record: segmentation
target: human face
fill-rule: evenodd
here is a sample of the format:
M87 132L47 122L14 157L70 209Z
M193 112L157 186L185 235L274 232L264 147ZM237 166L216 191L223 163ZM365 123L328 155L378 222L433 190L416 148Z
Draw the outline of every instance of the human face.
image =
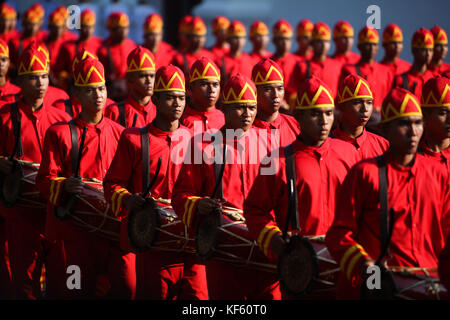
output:
M386 57L390 58L393 57L399 57L403 49L403 43L401 42L387 42L389 43L384 43L383 46L385 50L385 53Z
M448 52L448 45L442 44L437 44L434 46L433 57L434 55L436 60L442 59L446 59L445 58Z
M156 48L157 50L157 47L162 40L162 33L160 32L158 33L146 33L144 36L145 43L148 48Z
M297 42L300 49L305 49L309 46L310 46L311 37L305 36L300 36L298 37L297 38Z
M92 37L95 31L95 26L83 25L81 25L80 30L80 38L83 39L88 39Z
M279 53L285 53L290 52L292 44L292 39L289 37L274 37L273 40L273 42L276 48L276 51Z
M215 106L219 97L220 91L220 82L216 79L200 79L195 81L191 85L191 92L194 106L201 110L211 107Z
M327 138L331 129L334 119L334 108L313 108L305 110L295 110L295 116L301 128L301 133L300 135L305 143L312 146L318 146L322 145Z
M384 132L386 137L390 144L390 148L395 154L400 155L407 155L414 154L417 150L421 137L423 133L423 122L422 117L418 116L407 116L409 117L404 117L393 120L383 125Z
M378 52L379 47L378 43L363 43L358 45L358 49L360 50L361 56L363 59L368 60L375 59L376 56Z
M6 76L9 68L10 62L9 58L5 56L0 56L0 76Z
M256 35L251 37L251 41L255 50L263 49L266 48L269 41L269 39L268 35Z
M129 91L134 93L140 98L151 96L153 93L155 77L155 70L142 70L140 71L130 72L126 74L127 83Z
M226 128L236 130L241 128L244 132L249 130L252 126L257 112L257 107L256 103L234 103L236 104L231 104L224 106L223 111L225 116L225 120Z
M64 25L49 25L49 34L52 39L59 39L63 34L66 30Z
M268 83L270 84L258 85L257 88L257 96L258 110L265 113L271 114L280 110L282 99L283 101L285 91L284 90L284 85L281 83Z
M229 37L227 40L230 45L230 51L233 52L238 52L242 51L244 47L246 42L246 38L244 37Z
M327 55L330 48L330 42L329 40L325 40L315 39L316 40L312 40L311 44L314 52L314 56L317 57L325 56Z
M427 134L431 136L435 141L441 141L450 138L450 107L423 107L424 124Z
M433 55L433 49L429 48L412 48L412 51L414 58L415 61L420 64L427 64L427 65L431 62Z
M105 105L107 96L107 90L105 84L100 84L102 85L97 85L81 87L77 87L77 98L80 102L82 106L83 111L87 111L90 113L95 114L102 111Z
M337 49L338 49L338 52L347 52L351 51L354 42L354 38L352 37L339 37L334 39L335 44Z
M166 91L162 92L159 92L152 97L152 99L157 109L157 113L170 122L180 119L183 113L185 106L186 100L185 96L185 92L181 91Z
M366 125L370 118L373 110L373 98L359 98L348 101L344 103L339 107L339 111L341 112L342 122L351 127L351 128L355 128Z
M118 42L121 42L127 38L129 33L129 27L116 27L112 29L111 30L111 35L114 40Z
M188 47L189 52L196 52L202 49L203 49L204 46L206 41L206 36L202 35L187 35Z
M20 76L20 85L22 89L24 97L26 97L27 100L32 101L43 99L48 88L49 82L49 75L45 71L40 73L36 73L28 74Z
M40 22L32 23L34 22L24 21L23 24L23 31L24 35L31 37L37 34L40 28L41 24Z

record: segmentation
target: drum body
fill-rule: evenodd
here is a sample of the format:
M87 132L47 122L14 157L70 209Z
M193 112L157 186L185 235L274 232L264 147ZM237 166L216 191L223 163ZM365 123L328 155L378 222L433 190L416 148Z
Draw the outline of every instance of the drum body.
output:
M92 232L101 237L115 241L120 241L120 220L113 217L113 216L110 206L105 200L103 190L102 183L98 181L82 180L85 182L85 186L81 194L76 196L77 200L74 211L70 214L66 221L84 229L88 232Z
M138 252L144 252L153 249L165 251L185 252L194 253L194 240L186 227L182 221L176 214L170 204L170 200L160 199L147 199L147 203L142 210L130 213L128 217L127 227L128 239L132 249Z
M276 266L267 259L250 235L241 210L229 207L222 207L224 208L202 219L199 224L196 231L195 240L196 253L201 260L207 260L211 258L234 264L243 267L255 268L264 271L276 273Z

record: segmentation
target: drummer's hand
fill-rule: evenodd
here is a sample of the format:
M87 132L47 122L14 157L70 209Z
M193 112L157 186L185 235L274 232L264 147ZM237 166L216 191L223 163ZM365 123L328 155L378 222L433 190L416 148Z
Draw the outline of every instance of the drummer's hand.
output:
M271 247L272 251L278 256L280 256L283 252L284 251L286 246L286 242L283 238L282 235L278 234L279 235L275 235L272 240Z
M197 206L198 212L202 215L206 215L210 213L215 209L221 208L220 207L221 205L220 204L216 199L212 199L208 197L204 197L198 201L198 208Z
M84 183L81 179L73 177L70 177L66 179L64 183L64 191L71 194L80 194L82 191L84 187Z
M146 200L139 194L137 193L133 194L130 194L126 196L125 195L124 202L125 206L131 211L136 211L141 209L144 205Z
M0 173L4 174L4 175L8 174L12 171L13 165L12 161L11 161L6 158L0 158Z

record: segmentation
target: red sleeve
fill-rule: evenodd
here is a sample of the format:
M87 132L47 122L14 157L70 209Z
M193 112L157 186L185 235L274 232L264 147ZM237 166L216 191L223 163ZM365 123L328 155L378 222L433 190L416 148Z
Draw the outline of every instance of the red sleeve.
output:
M59 205L62 197L65 178L63 173L63 169L65 166L64 159L66 159L69 152L68 147L70 144L64 140L64 131L66 131L68 141L69 139L70 133L68 125L62 124L58 124L49 128L46 133L44 143L44 148L42 154L42 158L39 170L36 179L36 185L40 192L49 202L55 206Z
M285 166L280 160L280 168L276 174L264 175L260 172L253 185L244 203L244 214L249 232L252 238L256 240L261 250L270 260L274 261L277 258L271 249L271 244L274 237L282 232L278 224L280 219L277 219L273 210L282 211L286 208L283 204L287 203L287 198L285 176L283 181L283 174ZM284 207L283 209L279 207Z
M105 116L110 119L119 124L120 125L118 108L116 103L106 106L105 111Z
M336 205L334 222L326 234L326 244L332 256L340 265L340 269L349 281L360 279L361 265L364 260L369 256L362 246L358 243L357 230L358 221L360 220L362 208L364 204L364 199L363 195L367 192L375 192L373 186L367 186L367 184L362 178L362 170L360 165L356 165L349 173L345 179L342 186Z

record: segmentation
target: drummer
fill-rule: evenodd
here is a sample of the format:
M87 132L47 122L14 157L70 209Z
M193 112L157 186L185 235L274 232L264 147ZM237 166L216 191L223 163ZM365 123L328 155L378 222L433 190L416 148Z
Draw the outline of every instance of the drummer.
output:
M201 217L211 214L213 210L219 208L221 203L242 210L244 200L253 183L258 171L259 163L252 163L250 159L251 147L257 144L256 135L252 135L252 125L257 112L256 89L252 81L238 72L227 81L222 95L224 104L225 124L215 135L214 141L221 141L212 148L209 139L196 141L195 136L192 142L193 150L192 158L184 163L174 187L172 198L172 205L176 213L190 230L195 230ZM213 300L232 299L280 299L281 295L276 275L260 271L241 268L214 260L209 260L206 265L209 298ZM222 180L217 183L216 169L221 168L224 145L222 141L226 142L227 155ZM215 196L211 195L217 184L219 190ZM213 159L212 163L201 160L203 159Z
M127 57L127 70L125 75L128 91L128 95L126 99L116 104L110 105L105 109L105 116L120 124L125 128L134 127L140 127L152 122L156 115L156 108L152 102L151 97L153 92L155 77L155 58L151 51L141 46L137 46Z
M301 84L297 92L297 102L295 116L301 127L300 135L291 145L295 165L298 206L298 218L301 235L314 236L325 235L334 218L335 194L341 189L341 185L349 169L356 161L356 150L351 145L339 140L327 137L334 119L334 100L326 84L317 77L313 76ZM286 247L286 243L282 236L288 212L288 192L286 172L286 149L280 148L277 170L271 174L260 174L256 180L244 204L244 211L250 233L259 244L260 248L269 259L275 261ZM287 231L298 232L294 226Z
M13 155L16 139L14 131L13 115L16 111L18 121L16 122L20 127L20 145L13 158L37 163L41 163L41 151L44 144L44 136L47 129L53 124L60 121L67 121L71 118L64 112L56 109L45 103L44 99L49 83L49 67L46 55L37 49L37 45L33 41L24 51L19 59L18 80L23 93L20 99L16 102L5 105L0 112L0 174L7 174L12 171L13 165L9 158ZM40 299L40 279L42 264L42 247L45 221L45 212L37 210L31 214L27 209L18 207L6 208L0 204L0 210L6 213L7 238L9 249L9 262L14 288L11 298L18 299Z
M326 244L330 252L339 265L341 271L337 286L337 298L342 299L359 299L360 288L368 277L367 267L374 265L374 260L381 258L380 264L389 267L394 266L432 268L436 268L438 264L438 255L444 246L447 232L444 227L448 225L450 210L450 198L448 173L437 161L429 160L416 152L423 132L422 114L418 100L413 94L402 88L394 88L384 101L381 109L383 130L391 145L383 155L387 169L387 183L380 183L379 171L376 158L367 159L354 166L344 181L336 206L336 217L326 236ZM389 250L381 250L387 241L382 244L379 238L388 236L387 228L380 228L380 203L386 203L380 200L380 186L387 185L388 200L386 206L393 211L389 224L393 223L392 237L388 245Z
M169 200L172 196L172 190L182 165L184 156L178 151L186 149L191 137L191 132L179 122L185 106L185 80L183 71L176 66L170 65L159 68L156 74L156 81L155 92L152 99L157 109L155 120L142 128L130 128L124 131L119 142L118 150L112 162L104 181L106 199L111 203L115 215L122 218L126 217L130 211L142 210L145 203L143 181L143 170L141 132L143 128L147 129L149 140L149 176L153 179L157 173L158 157L162 159L160 170L154 183L150 190L151 196L155 199L161 198ZM195 255L186 253L152 250L136 254L136 266L137 284L136 299L167 300L181 299L186 300L208 300L208 293L206 289L206 278L204 265L195 263L196 259Z
M48 250L47 265L47 294L50 299L78 299L111 298L132 299L135 293L135 254L121 250L118 243L100 237L86 229L75 226L69 222L57 220L54 214L54 206L62 206L69 197L84 192L85 184L80 178L74 177L74 169L72 149L72 139L81 140L83 128L87 129L79 167L79 175L84 179L102 181L115 153L123 127L102 115L107 96L103 66L100 61L89 57L79 62L74 73L75 84L74 93L81 104L81 113L70 122L56 124L48 130L45 139L42 162L36 180L40 192L48 199L46 229L46 235L53 243ZM71 275L68 266L78 266L81 273L81 288L74 288L67 286L68 279ZM72 134L71 125L77 135Z

